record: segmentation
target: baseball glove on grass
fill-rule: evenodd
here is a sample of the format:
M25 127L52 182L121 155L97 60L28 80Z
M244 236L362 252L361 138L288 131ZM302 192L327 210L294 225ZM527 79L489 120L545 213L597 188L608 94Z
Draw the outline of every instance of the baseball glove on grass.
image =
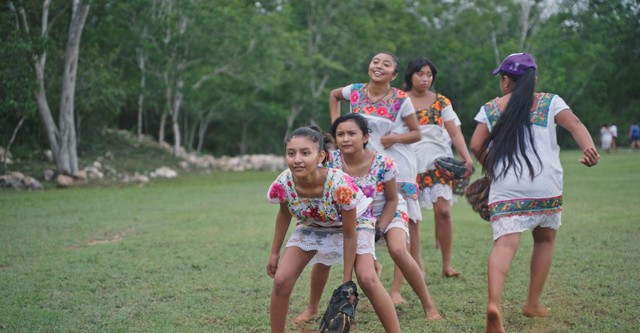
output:
M321 320L319 333L346 333L350 331L351 324L355 316L356 307L358 303L358 297L357 286L352 280L341 285L334 290L326 310Z
M471 205L473 210L479 214L484 220L489 221L490 219L490 214L488 204L488 200L491 181L488 177L485 176L476 180L467 186L465 190L465 195L468 201Z
M441 157L436 159L434 163L436 168L439 172L442 177L448 180L461 179L469 178L473 174L474 170L470 171L466 168L465 162L449 157Z

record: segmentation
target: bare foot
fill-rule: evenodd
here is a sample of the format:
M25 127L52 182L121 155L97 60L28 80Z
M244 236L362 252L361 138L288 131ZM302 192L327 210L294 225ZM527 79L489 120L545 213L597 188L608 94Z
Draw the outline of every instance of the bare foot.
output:
M526 304L522 307L522 314L527 317L547 317L549 313L549 309L540 304L536 305L538 306L533 306Z
M395 292L391 292L390 294L392 301L394 305L401 305L409 303L404 299L400 293Z
M381 264L377 261L375 261L375 270L378 277L379 278L380 278L382 273L383 265Z
M442 320L442 318L438 311L436 309L432 309L434 310L427 311L427 320L433 320L435 321Z
M443 270L442 275L444 277L458 277L462 274L461 273L454 270L453 267L448 267L448 268Z
M317 313L317 311L313 311L308 308L307 308L300 314L294 319L294 323L298 324L302 324L308 322L312 320L316 317Z
M498 308L491 306L487 306L486 330L487 333L506 333L502 324L502 316Z

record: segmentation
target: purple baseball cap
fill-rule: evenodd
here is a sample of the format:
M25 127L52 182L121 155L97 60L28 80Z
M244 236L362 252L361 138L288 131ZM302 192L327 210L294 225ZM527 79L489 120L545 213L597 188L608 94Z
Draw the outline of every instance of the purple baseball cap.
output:
M502 62L497 68L493 70L492 75L495 75L501 72L507 74L515 76L522 76L528 68L532 68L537 69L537 66L533 56L527 53L513 53L506 57Z

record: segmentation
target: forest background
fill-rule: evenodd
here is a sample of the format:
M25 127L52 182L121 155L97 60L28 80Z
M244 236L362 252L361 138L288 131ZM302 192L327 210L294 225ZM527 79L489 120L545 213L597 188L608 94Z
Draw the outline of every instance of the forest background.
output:
M632 0L588 1L479 0L475 1L441 0L368 0L248 1L226 0L68 0L3 1L0 13L0 146L10 150L15 158L30 159L51 148L59 172L75 173L84 149L97 142L101 129L110 128L124 129L171 145L175 153L188 152L230 156L259 153L281 153L284 134L297 126L315 123L328 129L328 91L351 83L368 81L367 67L373 53L385 49L399 56L400 75L392 84L401 88L403 69L412 56L425 56L435 62L439 72L434 88L449 97L463 124L463 131L468 138L474 127L473 118L482 103L499 94L497 79L489 74L506 55L524 50L535 55L539 67L538 90L559 93L588 127L594 138L605 121L617 124L622 145L631 122L640 118L640 79L640 3ZM571 148L570 135L560 130L560 145Z

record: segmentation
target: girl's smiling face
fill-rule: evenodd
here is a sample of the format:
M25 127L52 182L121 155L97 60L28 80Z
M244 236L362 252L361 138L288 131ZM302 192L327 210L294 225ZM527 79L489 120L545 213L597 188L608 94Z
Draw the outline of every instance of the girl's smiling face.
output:
M395 60L391 55L384 53L379 53L374 56L370 62L368 72L370 80L374 81L385 82L389 82L395 78L397 69L397 64Z

